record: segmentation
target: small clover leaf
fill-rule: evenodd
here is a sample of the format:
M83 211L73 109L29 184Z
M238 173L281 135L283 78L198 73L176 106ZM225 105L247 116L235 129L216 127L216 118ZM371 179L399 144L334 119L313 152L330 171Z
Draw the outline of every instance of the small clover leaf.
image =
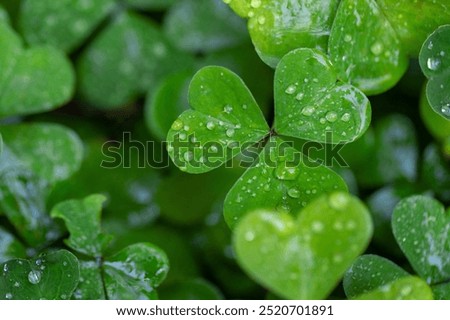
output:
M259 107L248 89L240 78L235 74L227 69L220 67L205 67L196 73L191 82L189 93L189 101L192 109L184 112L172 125L167 137L169 154L177 166L190 173L201 173L209 171L221 165L238 154L242 148L247 148L260 140L269 133L269 128Z
M426 93L426 90L422 90L422 93L420 99L420 114L423 122L430 133L435 139L439 141L443 141L450 136L450 121L440 115L436 112L434 110L429 103Z
M375 0L343 0L340 4L331 32L328 50L333 63L336 67L339 78L356 86L367 94L376 94L386 91L394 86L400 79L406 71L408 66L408 57L401 44L394 29Z
M433 300L433 293L427 283L418 277L409 276L394 281L380 287L372 291L362 295L355 298L361 300Z
M58 300L69 299L77 286L79 279L79 266L77 258L71 253L65 250L60 250L42 254L36 258L30 260L18 259L8 261L0 265L0 299L29 300L49 299Z
M75 81L74 73L71 65L67 58L58 50L51 47L33 47L24 49L22 45L21 40L9 26L4 23L0 23L0 46L2 50L0 54L0 96L0 117L29 114L51 110L64 104L70 99L74 91Z
M27 42L32 45L41 44L48 44L59 48L67 52L71 52L82 43L113 8L115 0L42 0L38 1L26 0L22 3L20 14L20 28Z
M429 79L426 92L429 103L435 112L450 121L450 36L450 25L446 25L440 27L429 36L422 47L419 58L420 65L426 77Z
M421 46L430 33L438 27L450 22L450 5L447 1L425 0L418 1L402 0L376 0L383 13L389 21L401 41L403 47L408 53L414 57L418 57Z
M148 243L139 243L129 246L109 257L104 261L103 268L106 293L108 298L113 300L122 299L155 299L158 297L155 290L165 278L169 269L168 264L169 263L165 253L158 248Z
M395 208L393 215L392 225L395 238L411 264L414 270L424 279L430 284L436 284L450 280L450 211L446 212L443 206L437 201L431 198L424 196L413 196L400 201Z
M22 238L29 245L33 247L37 247L57 239L60 234L60 228L50 218L46 210L45 200L48 190L48 181L38 175L25 166L19 158L5 145L0 158L0 208Z
M325 51L327 47L328 37L339 2L338 0L316 1L292 1L288 3L277 0L222 0L229 5L234 11L241 16L249 19L248 24L248 28L254 44L258 53L263 61L272 67L275 68L281 58L290 51L299 47L320 48Z
M232 228L249 212L262 208L274 212L290 213L295 214L309 203L322 194L333 191L347 191L346 184L339 175L330 169L312 161L291 146L292 144L277 138L273 137L260 154L256 164L248 169L238 180L229 192L224 203L224 216L228 225Z
M59 203L52 209L51 216L54 218L60 218L64 220L70 234L70 238L65 241L69 247L83 254L94 257L100 257L103 251L111 240L109 236L104 235L101 231L100 222L102 205L106 198L102 196L95 195L87 197L81 201L75 200L71 200Z
M345 274L343 282L345 293L351 299L374 290L380 287L388 284L402 278L409 276L409 274L404 270L391 261L376 255L364 255L359 257Z
M307 49L297 49L284 56L276 69L275 78L275 130L281 134L314 141L332 143L350 142L355 140L365 132L370 124L371 112L370 103L366 96L359 90L352 86L338 81L336 71L326 55L317 50ZM332 131L332 140L327 142L326 131Z
M71 236L66 240L66 244L78 252L86 255L89 259L80 260L81 268L81 279L78 287L74 294L75 299L85 299L90 298L99 299L103 298L112 299L153 299L158 298L155 289L166 277L168 270L168 259L164 252L152 244L146 243L138 243L131 245L108 257L103 257L106 247L112 238L101 232L100 219L100 213L105 197L100 195L92 195L81 200L70 200L60 203L54 207L51 213L52 217L64 219ZM98 287L105 288L103 292L98 291Z
M340 192L335 192L321 197L313 201L301 211L296 219L289 215L271 211L258 211L248 214L240 221L235 230L233 243L238 261L243 268L257 281L275 293L285 298L292 299L321 299L326 298L355 258L364 251L370 239L372 231L372 226L369 213L363 204L357 199L347 194Z

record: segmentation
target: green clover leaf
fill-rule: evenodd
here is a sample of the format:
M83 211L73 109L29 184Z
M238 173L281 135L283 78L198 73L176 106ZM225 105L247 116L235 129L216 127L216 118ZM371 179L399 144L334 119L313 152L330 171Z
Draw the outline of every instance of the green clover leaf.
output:
M409 276L407 272L389 260L375 255L364 255L357 258L345 275L343 282L345 293L351 299L367 293L402 278Z
M191 57L181 53L171 47L161 32L152 21L140 15L130 12L123 12L116 17L111 24L106 27L81 54L77 64L77 72L79 80L79 89L81 97L94 107L104 109L118 108L131 102L139 96L144 94L162 78L176 70L189 69L193 63Z
M450 121L450 43L450 25L446 25L440 27L427 38L420 52L419 60L422 70L427 78L429 79L426 92L429 103L435 112Z
M243 82L237 75L225 68L212 66L201 69L192 79L189 91L189 101L192 109L183 112L173 124L167 136L169 154L177 166L190 173L203 173L218 167L238 154L242 146L249 146L257 142L269 133L269 128L259 107L248 89ZM209 159L214 156L214 160Z
M0 128L5 140L4 150L0 157L0 208L23 239L32 247L37 247L57 239L60 234L60 228L50 218L46 209L45 201L51 185L59 181L66 179L79 169L83 152L83 148L79 138L70 130L62 126L54 124L24 124L4 126Z
M285 55L278 65L275 75L275 130L281 134L314 141L332 143L350 142L355 140L366 131L370 123L371 114L370 103L366 96L360 91L350 85L338 81L335 69L327 57L319 51L310 49L297 49ZM326 131L332 131L332 141L326 140Z
M70 233L70 237L65 243L79 253L85 254L88 258L80 261L81 267L81 279L78 287L74 294L75 299L103 299L157 299L156 289L166 276L168 271L168 260L165 254L157 247L148 243L138 243L131 245L108 257L104 257L104 251L112 237L101 232L100 215L102 205L106 198L100 195L92 195L81 200L70 200L57 204L51 212L51 217L63 219ZM97 288L104 288L103 292Z
M228 193L224 203L224 216L228 225L232 228L249 212L262 208L272 212L289 213L295 214L320 195L332 191L347 191L346 184L339 175L330 169L312 161L291 146L292 144L277 138L273 137L260 154L255 164L242 175Z
M356 299L361 300L433 300L433 294L430 288L425 281L417 277L409 276L394 281L380 287L368 293L356 297Z
M443 206L437 201L431 198L424 196L413 196L403 200L397 204L394 210L392 224L394 236L414 269L418 274L430 284L435 284L450 280L450 211L446 212Z
M71 65L67 58L58 50L48 46L24 48L21 40L11 27L4 23L0 23L0 46L2 49L0 55L0 97L0 118L13 115L22 115L36 113L51 110L64 104L72 97L75 84L75 79L73 70Z
M285 54L299 47L320 48L325 51L327 47L328 38L336 11L339 3L339 0L301 1L255 0L222 0L226 3L239 15L249 19L248 24L248 28L253 42L258 53L263 61L274 68Z
M0 299L29 300L49 299L56 300L62 300L69 299L74 291L78 283L80 274L78 260L73 254L65 250L60 250L42 254L35 258L30 260L18 259L8 261L4 263L0 264Z
M49 0L42 0L38 2L31 0L25 0L21 6L20 17L20 28L27 42L32 45L43 44L48 44L59 48L67 52L71 52L82 43L111 11L114 6L114 0L61 0L57 1Z
M217 0L180 0L169 9L165 17L163 28L166 35L173 45L179 49L190 52L209 52L235 46L247 41L248 37L244 21L238 17L223 3Z
M336 192L329 195L325 195L313 201L301 211L296 219L289 215L271 211L256 211L245 216L235 229L233 245L240 265L256 280L264 286L282 297L290 299L321 299L326 298L355 258L364 251L370 239L372 231L372 226L369 213L363 204L357 199L347 194L340 192Z

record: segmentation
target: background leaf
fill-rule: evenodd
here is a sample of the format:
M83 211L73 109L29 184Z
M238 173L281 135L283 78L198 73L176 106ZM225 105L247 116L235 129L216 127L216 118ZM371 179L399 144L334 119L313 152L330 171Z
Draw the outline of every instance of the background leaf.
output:
M29 300L49 299L60 300L69 299L78 283L79 273L79 267L77 258L71 253L65 250L61 250L43 254L32 260L22 260L24 259L11 260L0 265L2 272L0 279L0 299Z
M404 199L397 205L394 211L392 225L394 235L403 251L414 269L429 284L436 284L450 279L450 238L448 237L450 230L450 212L445 212L444 207L437 201L429 197L421 196L413 196Z
M143 95L163 77L172 72L190 67L192 62L190 57L182 54L172 48L154 23L150 20L137 14L129 12L125 12L118 15L107 28L102 31L80 56L77 65L77 71L79 82L79 93L83 99L96 108L105 109L118 108L132 102L138 97Z
M350 83L370 95L382 93L393 87L400 79L406 71L408 64L408 58L392 25L378 4L375 0L343 0L340 4L333 25L330 36L329 49L331 60L336 67L339 78L343 81Z
M246 41L248 36L244 21L238 17L220 0L180 0L168 10L164 20L163 28L166 35L173 45L179 49L191 52L206 52L215 51L223 48L235 46Z
M71 52L85 40L114 7L114 0L61 0L57 1L47 0L36 1L30 0L23 0L20 15L20 28L27 42L32 45L41 44L48 44L61 49L67 52Z
M72 66L68 59L59 51L51 47L35 47L24 50L21 45L21 41L11 28L4 23L0 23L0 45L3 49L0 55L0 67L2 70L0 77L0 117L22 114L28 114L41 112L51 110L64 104L72 97L75 84L75 79Z
M376 290L380 287L387 285L399 279L409 276L409 274L401 268L392 262L379 256L373 255L363 255L356 260L345 274L343 282L345 292L347 297L351 299L363 294Z
M20 160L23 165L44 179L51 183L67 179L80 168L83 155L83 147L80 138L71 130L66 127L60 125L49 123L35 123L31 124L23 124L4 126L0 127L1 132L5 142L11 150Z

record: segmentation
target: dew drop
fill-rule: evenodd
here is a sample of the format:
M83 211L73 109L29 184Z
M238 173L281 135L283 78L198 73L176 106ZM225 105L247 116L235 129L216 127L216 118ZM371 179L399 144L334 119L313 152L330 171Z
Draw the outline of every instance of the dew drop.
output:
M40 282L41 278L42 275L40 271L34 270L33 270L28 273L28 281L32 284L38 284Z
M230 129L226 130L226 136L231 138L232 137L234 136L235 132L236 131L232 128L228 128Z
M410 294L412 292L412 288L411 286L407 286L403 288L402 288L400 292L402 296L406 296Z
M309 107L305 107L302 111L302 114L306 116L310 116L315 112L315 108L310 106L307 106Z
M332 111L331 111L327 113L326 116L327 121L331 122L335 122L337 120L337 116L338 117L336 112Z
M187 125L186 124L183 128L185 131L189 131L190 129L191 128Z
M290 95L295 93L296 89L297 89L295 85L290 85L286 88L285 93L286 93Z
M450 115L450 104L448 104L444 106L441 109L441 113L447 116Z
M242 107L245 111L248 107L246 104L243 104Z
M218 147L214 145L212 145L209 149L210 152L215 153L218 151Z
M383 51L383 45L379 42L375 42L371 47L370 49L373 54L376 55L380 55Z
M288 167L287 168L286 163L280 163L275 170L275 176L280 180L290 181L295 180L299 173L298 169L295 167Z
M13 295L10 293L6 293L5 296L5 298L9 300L13 298Z
M258 16L258 23L262 25L265 23L266 19L264 16L260 16L259 18Z
M301 101L304 97L304 93L300 92L302 93L298 93L295 98L297 99L295 100Z
M206 124L206 128L209 130L213 130L215 128L215 124L211 121L208 121Z
M8 272L8 265L6 264L4 264L3 269L4 272Z
M432 70L433 71L437 70L439 68L441 61L437 58L429 58L427 61L427 65L428 69Z
M261 0L251 0L250 6L253 8L255 8L255 9L260 7L261 5Z
M293 198L299 198L300 196L300 191L298 189L294 188L290 188L288 191L288 195Z
M245 240L250 242L254 240L255 238L255 234L251 231L249 231L245 233Z
M174 121L171 127L174 130L181 130L183 127L183 122L180 120L178 119Z
M330 206L335 209L337 210L341 210L345 208L346 208L347 205L349 200L348 199L343 193L335 193L331 195L330 194L329 200Z
M233 107L230 105L226 105L224 108L224 112L228 114L229 114L233 111Z
M350 42L352 40L352 36L349 34L348 34L344 36L344 41L346 42Z
M344 113L341 118L342 121L347 122L350 120L351 116L349 113Z
M313 231L318 233L322 231L323 231L324 227L323 223L319 221L314 221L311 226Z
M179 136L180 141L181 140L185 140L187 137L185 133L180 133Z

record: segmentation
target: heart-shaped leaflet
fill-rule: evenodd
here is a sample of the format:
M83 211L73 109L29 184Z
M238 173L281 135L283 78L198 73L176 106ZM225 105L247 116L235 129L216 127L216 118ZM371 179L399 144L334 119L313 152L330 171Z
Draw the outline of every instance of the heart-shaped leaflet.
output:
M5 23L0 23L0 46L2 49L0 53L0 117L15 115L29 114L51 110L67 102L73 94L75 82L75 77L71 64L65 56L59 51L51 47L33 47L25 50L18 35Z
M449 281L450 277L450 211L446 212L443 206L437 201L429 197L423 196L412 196L399 202L395 208L393 214L392 225L394 235L399 245L414 269L429 284L436 284Z
M336 192L329 195L325 195L312 202L299 213L296 220L291 215L268 211L256 211L245 216L238 225L235 230L233 242L238 261L243 268L258 282L270 290L284 298L293 299L323 299L327 297L356 257L364 251L372 235L372 223L369 213L364 205L356 198L348 194L340 192Z
M167 137L169 155L179 168L190 173L203 173L216 168L239 153L239 152L257 142L269 133L269 128L259 107L243 81L234 73L225 68L213 66L201 69L192 79L189 90L189 101L192 109L183 112L172 125Z
M275 131L280 134L323 143L337 143L352 142L361 136L367 129L370 123L371 115L370 103L366 96L357 88L339 81L336 71L326 55L317 50L307 49L295 49L282 58L276 70L275 77ZM327 133L332 132L331 138Z

